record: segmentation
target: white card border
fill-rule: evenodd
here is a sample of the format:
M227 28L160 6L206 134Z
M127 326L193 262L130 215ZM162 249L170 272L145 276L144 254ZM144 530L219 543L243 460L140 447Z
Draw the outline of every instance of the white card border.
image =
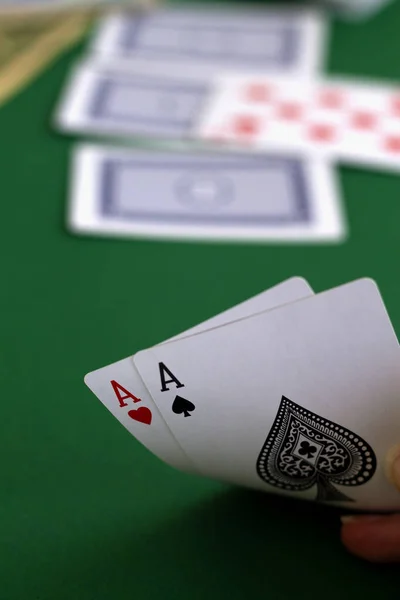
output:
M183 9L194 14L200 10L208 15L224 10L228 17L233 8L235 16L243 12L243 17L262 18L270 14L281 18L285 16L304 18L304 30L302 52L303 52L302 65L285 70L286 74L300 73L304 76L312 76L324 69L329 41L329 28L327 15L317 8L284 6L277 4L273 4L262 7L252 4L246 6L237 4L226 5L218 4L206 5L193 4L186 6L173 5L170 9L177 12ZM210 76L209 67L192 66L185 72L183 61L140 59L127 58L121 55L116 47L116 43L123 25L124 13L108 15L101 21L93 35L90 47L94 61L106 64L117 70L129 70L134 68L153 75L165 75L165 64L171 65L171 72L179 72L190 78L192 72L196 71L196 76L201 75L208 78ZM271 68L271 72L278 71L278 68Z
M219 226L205 226L135 223L127 223L122 220L109 221L99 218L96 208L96 202L99 192L99 173L101 156L110 153L127 157L135 152L112 148L84 144L77 147L72 158L72 171L69 196L68 227L73 233L78 233L107 236L150 238L184 240L213 240L247 242L340 242L346 237L346 229L335 170L329 162L324 161L310 160L307 164L306 172L310 178L313 189L313 210L317 211L312 226L286 226L270 228L248 228L244 226L232 226L223 228Z

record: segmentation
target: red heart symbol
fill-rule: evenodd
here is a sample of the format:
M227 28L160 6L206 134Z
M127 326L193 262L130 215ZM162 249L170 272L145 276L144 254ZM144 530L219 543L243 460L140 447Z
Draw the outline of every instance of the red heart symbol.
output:
M141 407L135 410L130 410L128 413L129 417L137 421L145 424L150 425L152 420L152 414L150 410L145 407Z

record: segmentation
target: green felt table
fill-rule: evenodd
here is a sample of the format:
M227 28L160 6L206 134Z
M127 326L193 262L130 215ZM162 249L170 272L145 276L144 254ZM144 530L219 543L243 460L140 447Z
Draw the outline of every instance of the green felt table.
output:
M317 292L367 274L378 281L395 326L400 334L399 232L400 214L400 176L353 168L337 168L350 227L350 238L342 245L253 245L181 243L75 237L65 230L65 215L69 156L76 140L58 135L51 126L50 117L70 64L83 52L82 44L0 110L1 283L0 542L0 600L183 599L307 598L398 598L398 569L368 565L347 554L340 545L338 512L241 490L172 470L145 450L109 414L83 384L84 373L124 357L175 334L291 276L304 275ZM331 73L392 79L400 79L400 1L363 24L333 21L326 70Z

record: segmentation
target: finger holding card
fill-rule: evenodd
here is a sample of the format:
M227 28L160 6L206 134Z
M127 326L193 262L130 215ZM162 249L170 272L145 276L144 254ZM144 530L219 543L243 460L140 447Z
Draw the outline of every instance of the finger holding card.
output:
M399 494L386 479L384 467L386 453L398 440L400 373L399 366L400 348L376 285L370 280L359 280L310 298L203 333L140 352L134 358L135 364L161 413L181 446L200 472L211 477L266 491L331 503L348 503L352 508L392 510L400 507Z

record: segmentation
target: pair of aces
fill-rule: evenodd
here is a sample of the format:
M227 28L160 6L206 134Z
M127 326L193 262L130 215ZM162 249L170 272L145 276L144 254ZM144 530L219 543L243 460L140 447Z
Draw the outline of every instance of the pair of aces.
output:
M350 503L351 507L372 510L400 508L400 496L384 475L385 457L389 449L400 441L400 348L377 286L371 279L361 279L316 295L304 279L294 277L166 342L86 375L85 382L109 410L136 438L156 455L176 468L264 491L326 502Z

